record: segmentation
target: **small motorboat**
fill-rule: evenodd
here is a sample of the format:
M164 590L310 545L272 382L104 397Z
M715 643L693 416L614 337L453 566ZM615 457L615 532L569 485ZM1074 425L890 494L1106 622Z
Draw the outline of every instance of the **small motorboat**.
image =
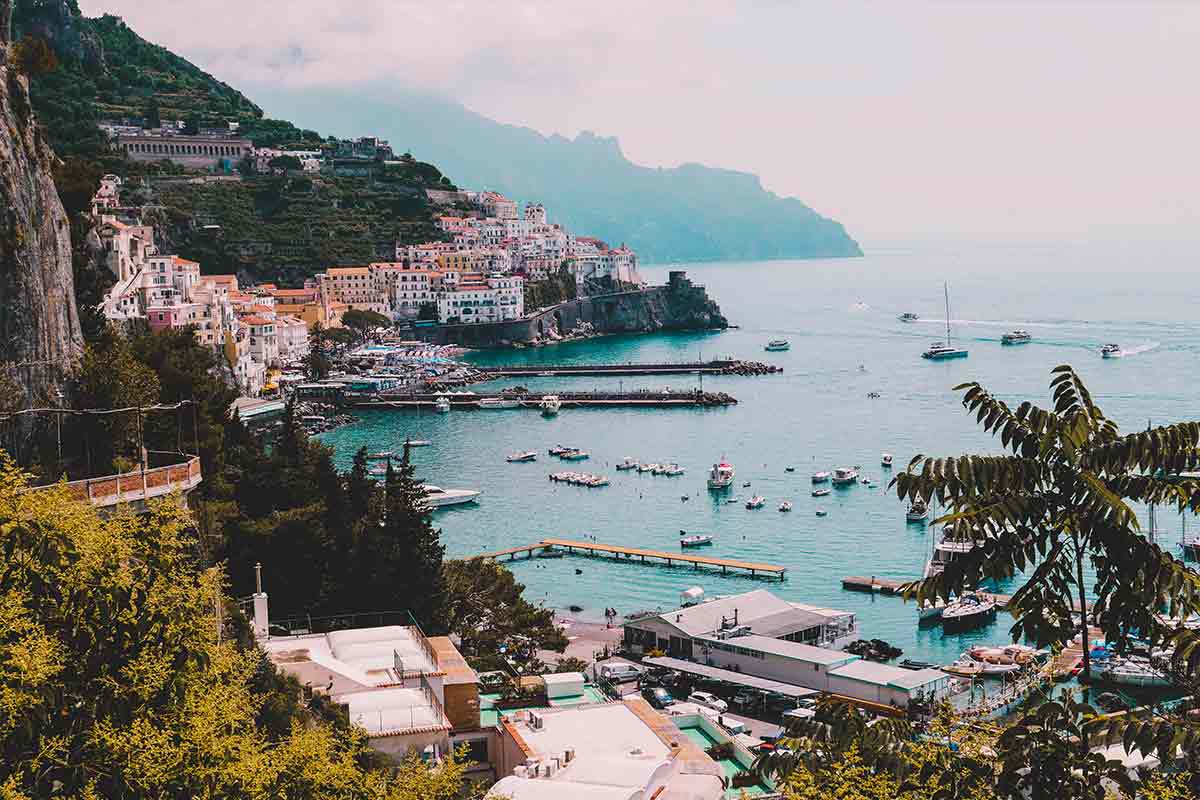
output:
M506 457L506 461L510 463L522 463L535 461L537 454L533 451L526 451L524 452L514 453Z
M1113 658L1099 666L1096 673L1098 679L1105 682L1110 683L1141 688L1163 688L1171 686L1173 682L1169 676L1159 671L1143 660L1128 658Z
M650 472L655 475L655 471L660 469L661 465L657 463L644 463L636 465L636 469L638 473Z
M391 451L379 451L381 452L369 453L367 457L369 460L385 460L393 458L396 455Z
M834 486L843 486L852 485L858 482L859 474L857 469L846 467L837 467L834 471L831 481Z
M864 477L860 479L861 484L869 486L872 485L872 479L868 477Z
M749 500L745 504L746 509L751 510L762 508L765 504L765 498L760 495L755 495Z
M636 459L627 455L621 462L617 464L615 468L619 471L636 470L639 465Z
M661 474L669 477L673 477L682 475L687 471L674 462L665 466Z
M893 465L893 455L890 453L883 453L881 456L881 466L886 469L890 469Z
M697 533L689 533L681 529L680 534L680 546L685 548L690 547L698 547L712 544L713 537L709 534Z
M927 518L928 512L928 505L919 499L916 499L909 507L906 513L906 521L910 523L915 523L923 521Z
M438 395L435 401L435 411L438 413L448 413L451 409L451 404L449 398L444 395Z
M1111 344L1105 344L1101 349L1101 354L1103 358L1119 358L1123 356L1123 352L1119 345L1109 343Z
M540 399L539 406L541 412L544 417L552 417L557 415L562 406L559 396L555 395L545 395Z
M817 509L814 514L818 517L823 517L827 516L827 511L823 509Z
M565 553L560 550L556 550L547 548L536 554L535 557L539 559L557 559L565 557Z
M1033 340L1031 335L1028 331L1021 329L1016 329L1003 335L1001 340L1003 345L1015 345L1027 343Z
M793 506L791 502L786 500L781 502L778 508L779 512L788 512L792 511Z
M418 439L416 440L406 440L405 445L409 447L424 447L433 445L431 440L425 440Z
M552 456L561 456L565 453L577 450L577 448L570 447L559 445L557 445L548 449L548 454Z
M681 502L688 502L689 500L690 499L688 495L681 495L680 498Z
M813 474L811 479L813 484L828 482L831 478L831 473L828 471L820 471Z
M487 410L511 409L520 407L520 399L509 397L488 397L477 400L477 404L480 409Z
M811 495L814 497L822 497L827 496L831 494L831 489L827 487L820 487L812 490Z
M741 501L739 497L730 497L732 498L727 498L724 502L731 505L740 503Z
M785 468L785 472L790 473L791 473L795 472L795 468L791 466L789 466Z
M764 349L771 352L786 351L790 349L790 344L788 340L784 339L773 339L767 343Z
M917 322L920 318L917 314L910 312L905 312L898 316L899 321L907 323Z
M965 677L976 677L982 675L983 671L983 667L982 663L974 661L968 658L961 657L950 664L942 667L942 671L954 675Z
M576 449L574 450L570 450L561 454L560 459L568 461L575 461L584 460L590 458L590 454L586 451Z
M742 484L743 488L747 488L751 486L751 481L747 481Z

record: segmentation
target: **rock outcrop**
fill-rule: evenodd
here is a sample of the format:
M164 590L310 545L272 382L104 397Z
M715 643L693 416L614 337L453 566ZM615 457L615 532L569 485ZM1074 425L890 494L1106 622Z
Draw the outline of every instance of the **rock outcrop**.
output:
M11 16L11 0L0 0L0 367L20 384L26 405L49 398L82 350L82 338L74 294L69 223L52 178L53 154L39 133L30 103L27 79L8 64L9 32L7 23Z

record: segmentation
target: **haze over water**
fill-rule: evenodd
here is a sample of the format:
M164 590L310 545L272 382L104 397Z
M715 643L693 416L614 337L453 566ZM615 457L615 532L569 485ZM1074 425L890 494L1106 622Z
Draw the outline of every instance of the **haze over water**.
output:
M366 412L362 423L326 434L344 470L357 447L397 448L406 435L433 440L434 446L413 451L419 476L439 486L482 489L480 504L437 513L448 556L463 556L558 537L675 551L680 530L712 532L716 543L701 554L775 563L788 568L783 583L585 558L519 561L510 565L531 599L562 608L577 603L586 618L601 619L607 605L622 612L675 607L681 590L700 584L711 596L767 587L785 598L858 612L861 636L888 640L916 659L949 662L972 642L1005 640L1009 618L975 633L944 637L939 627L918 631L914 608L899 599L842 591L845 575L917 578L930 551L932 530L904 523L904 506L885 489L889 474L880 467L880 452L894 452L897 471L916 453L942 456L999 449L960 406L953 385L975 379L1014 405L1026 399L1048 406L1049 369L1068 362L1081 373L1104 411L1128 432L1155 423L1196 418L1195 382L1200 336L1195 310L1200 291L1190 279L1194 250L1082 247L976 247L877 250L863 259L681 265L695 281L703 283L738 329L720 333L608 337L536 349L472 354L476 363L660 361L731 356L780 364L783 375L704 377L704 389L731 393L740 403L727 409L564 410L555 420L543 419L536 411ZM529 378L518 381L537 394L596 387L695 388L697 377ZM877 484L834 491L830 498L810 498L812 471L858 464ZM942 280L950 282L954 342L971 352L966 360L932 363L919 358L931 341L944 335ZM676 478L616 471L613 466L627 455L643 461L677 461L688 473ZM607 474L613 485L591 490L548 482L546 474L565 468ZM706 470L723 455L738 469L734 492L719 496L705 491ZM590 450L591 460L567 465L545 454L557 442ZM1032 344L1002 348L999 337L1016 326L1031 331ZM1160 543L1177 549L1179 521L1164 513ZM721 500L765 495L767 507L753 512ZM503 456L527 448L539 452L536 463L506 464ZM1101 360L1099 347L1118 342L1128 355L1121 360ZM770 338L789 338L791 351L767 354L762 347ZM644 269L651 282L666 279L666 266ZM913 325L896 321L907 310L923 317ZM796 504L790 515L775 510L783 498ZM480 390L516 384L499 381Z

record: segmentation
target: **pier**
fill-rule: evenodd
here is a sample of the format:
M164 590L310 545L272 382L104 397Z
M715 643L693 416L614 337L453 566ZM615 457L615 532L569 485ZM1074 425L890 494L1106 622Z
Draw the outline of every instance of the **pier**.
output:
M553 552L557 547L568 554L610 558L620 562L667 565L665 566L689 565L697 569L704 568L719 569L722 574L728 574L730 570L754 577L783 580L785 575L785 567L764 563L695 555L684 552L670 552L610 545L593 542L549 538L535 543L477 555L472 558L496 560L507 556L510 561L522 555L526 558L533 558L538 551Z
M565 392L555 392L564 408L610 407L719 407L737 404L737 399L725 393L702 392L694 391ZM392 409L433 407L439 396L444 396L455 410L478 410L481 399L501 399L518 400L522 408L537 409L544 393L515 394L511 393L478 393L456 394L441 392L432 393L382 394L344 399L345 405L358 408Z
M547 377L669 375L678 374L731 374L748 375L769 374L783 371L781 367L753 362L731 359L671 363L555 364L538 365L532 364L479 366L478 371L497 377L540 376Z
M885 578L875 577L850 576L842 579L842 589L849 591L871 592L891 596L902 596L904 585L914 581L899 581ZM999 608L1004 608L1011 599L1011 595L981 592L977 593L994 600Z

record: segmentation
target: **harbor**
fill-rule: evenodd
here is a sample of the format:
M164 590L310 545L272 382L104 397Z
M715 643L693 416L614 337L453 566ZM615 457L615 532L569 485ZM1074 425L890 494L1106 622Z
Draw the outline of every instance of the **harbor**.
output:
M532 544L477 555L472 558L494 560L506 557L511 561L522 555L527 558L534 558L540 553L555 552L555 548L560 548L570 555L582 555L594 557L609 557L613 560L620 562L667 566L666 567L687 565L697 569L706 568L720 572L723 576L731 571L746 573L749 577L758 577L783 581L787 568L778 565L715 557L697 556L684 553L660 551L610 545L594 542L548 538Z

